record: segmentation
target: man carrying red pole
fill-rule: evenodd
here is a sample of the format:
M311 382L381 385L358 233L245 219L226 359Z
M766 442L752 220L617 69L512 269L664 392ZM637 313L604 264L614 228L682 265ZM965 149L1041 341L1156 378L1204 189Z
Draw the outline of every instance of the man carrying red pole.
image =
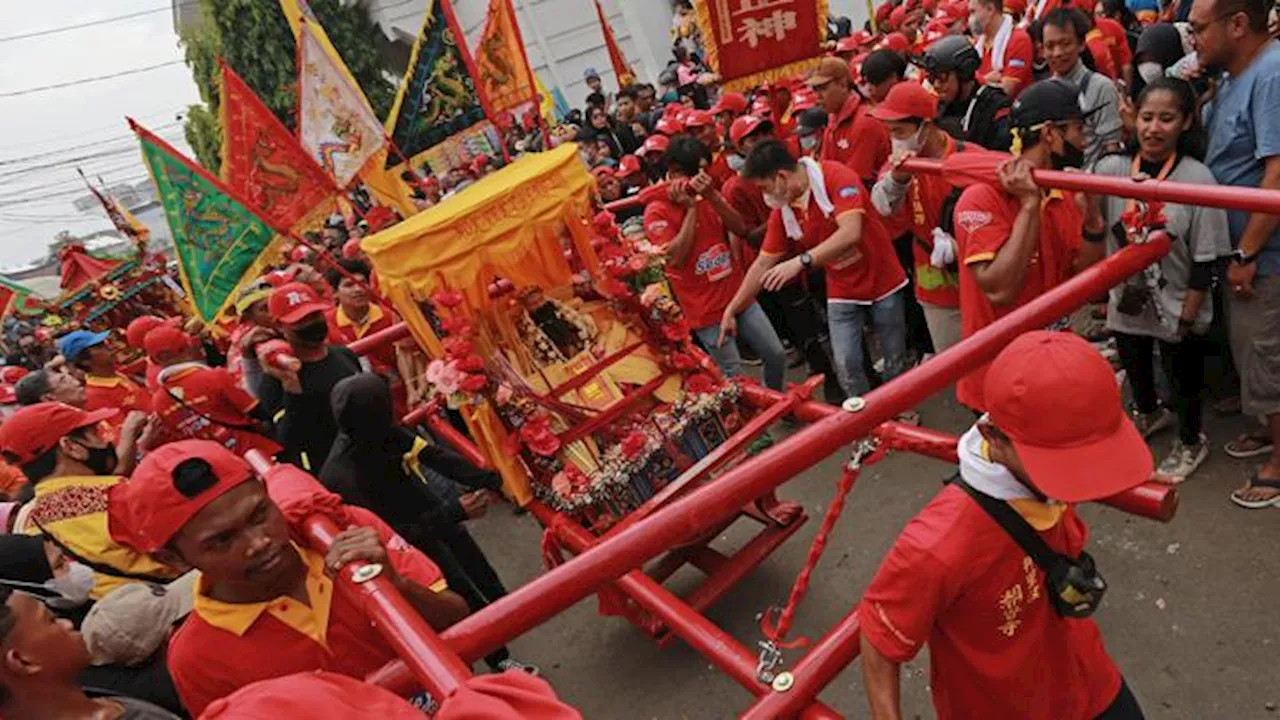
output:
M858 605L863 672L872 718L901 718L899 668L929 643L931 663L931 686L938 717L1064 720L1140 719L1143 713L1105 649L1097 625L1090 619L1107 587L1089 555L1082 551L1088 531L1071 504L1109 497L1143 483L1153 470L1152 455L1124 410L1111 366L1085 341L1070 333L1035 331L1017 338L993 362L985 383L989 412L959 440L960 475L905 526Z

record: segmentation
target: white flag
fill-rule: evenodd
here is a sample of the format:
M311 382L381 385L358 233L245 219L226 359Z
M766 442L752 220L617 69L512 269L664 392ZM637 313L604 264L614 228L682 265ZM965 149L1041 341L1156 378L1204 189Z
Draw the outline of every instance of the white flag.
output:
M341 60L327 53L307 22L301 22L299 30L299 138L301 143L335 179L338 185L345 188L370 159L382 149L387 142L384 130L360 89L351 85L339 64Z

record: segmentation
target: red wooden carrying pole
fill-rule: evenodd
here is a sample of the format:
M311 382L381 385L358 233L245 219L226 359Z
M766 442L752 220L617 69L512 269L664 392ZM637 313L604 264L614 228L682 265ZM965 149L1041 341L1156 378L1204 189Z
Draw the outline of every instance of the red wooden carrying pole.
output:
M343 591L356 593L360 598L368 618L422 686L440 703L449 697L471 676L470 669L390 583L386 576L375 574L367 579L362 576L370 571L370 563L352 562L342 568L340 586ZM303 524L304 531L312 547L323 552L327 550L341 530L330 518L316 514L306 519ZM249 451L244 458L259 476L266 478L272 467L272 462L258 451Z
M839 449L951 384L956 378L989 361L1012 340L1027 330L1044 327L1161 257L1169 248L1169 237L1163 233L1154 233L1151 242L1130 246L1095 265L931 360L865 396L866 406L861 412L833 414L792 436L750 461L727 471L717 482L706 484L641 521L605 539L592 548L516 590L450 628L442 637L466 660L478 659L591 594L599 587L738 512L740 507L796 476Z

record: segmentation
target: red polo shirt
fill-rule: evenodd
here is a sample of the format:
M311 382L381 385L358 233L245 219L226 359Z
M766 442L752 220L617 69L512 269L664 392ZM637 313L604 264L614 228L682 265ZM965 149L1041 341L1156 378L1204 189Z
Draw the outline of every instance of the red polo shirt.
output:
M85 410L90 411L106 408L113 408L118 410L117 414L106 421L113 434L112 440L118 437L119 429L130 411L151 412L150 395L133 380L119 374L109 377L85 375Z
M330 328L329 341L335 344L347 345L366 336L391 327L397 322L393 313L376 303L372 303L363 322L358 324L349 318L340 306L337 306L326 315ZM373 371L381 375L390 375L398 368L394 343L386 343L365 354Z
M1008 240L1018 211L1018 199L991 185L978 184L967 187L957 203L954 215L958 257L960 261L960 304L963 334L966 338L1035 298L1071 276L1074 258L1081 244L1082 218L1071 195L1054 191L1042 202L1039 246L1031 257L1020 293L1013 305L993 306L978 284L972 269L972 264L991 261ZM984 387L987 364L960 378L957 384L957 397L965 406L985 412Z
M723 191L725 184L732 178L737 177L737 173L730 169L728 165L726 153L722 150L715 153L712 162L706 169L707 174L711 176L717 189Z
M727 232L719 215L708 200L697 200L693 245L682 263L666 262L665 273L692 329L718 325L725 309L730 303L743 279L743 270L734 262ZM687 210L663 198L649 202L645 209L644 227L648 240L661 248L667 246L678 234Z
M834 207L830 216L824 215L810 191L800 207L792 206L804 234L797 244L787 237L781 209L772 211L761 252L766 254L791 256L816 247L837 231L837 219L847 213L864 213L860 238L851 252L824 267L828 299L835 301L846 301L867 304L880 300L904 286L907 281L888 235L877 214L865 212L866 192L860 179L852 169L836 162L825 161L821 163L827 195Z
M285 596L267 602L248 604L228 604L207 597L198 585L193 611L173 635L168 652L168 667L185 709L194 717L200 715L210 703L250 683L297 673L323 670L361 679L397 656L349 593L337 592L325 571L323 555L300 548L308 573L306 584L309 606ZM390 561L401 577L437 591L447 589L439 570L425 555L410 546L373 513L359 508L347 507L357 525L375 528L386 546Z
M1093 57L1096 71L1115 81L1118 76L1118 68L1110 46L1111 41L1100 29L1095 27L1086 34L1086 46Z
M1123 26L1115 20L1105 17L1094 17L1096 29L1102 33L1111 56L1117 70L1120 71L1131 64L1133 60L1132 51L1129 46L1126 32Z
M891 152L891 140L884 124L869 115L870 104L866 103L855 93L851 93L840 112L831 117L825 133L820 157L821 161L832 161L844 164L851 168L859 179L873 179L877 172L889 159Z
M889 660L900 664L914 658L926 642L929 646L932 695L939 719L954 718L1018 718L1026 720L1091 720L1107 708L1119 693L1121 678L1093 621L1059 617L1047 598L1044 573L963 489L949 485L904 527L859 603L858 614L862 636ZM1086 542L1087 526L1068 508L1054 524L1040 523L1029 513L1023 512L1051 548L1074 557Z
M257 449L271 458L281 451L281 446L252 428L254 421L249 415L258 404L258 400L243 389L226 369L194 365L164 375L162 386L154 393L152 405L161 420L168 439L209 439L240 455L251 449Z
M913 235L912 247L915 276L915 294L920 301L939 307L958 308L960 303L958 274L947 269L934 267L930 260L933 244L932 231L939 226L943 204L954 188L942 175L914 174L909 182L904 200L892 216L883 220L890 237L898 237L907 232ZM946 146L939 160L944 159L957 151L956 141L946 135ZM887 175L891 169L886 165L881 176Z
M1032 40L1024 29L1014 28L1005 49L1001 80L1008 79L1016 80L1018 84L1010 96L1011 101L1023 89L1033 82L1033 63L1034 57ZM993 50L990 43L994 38L988 38L988 43L982 51L982 59L977 75L980 81L992 70Z

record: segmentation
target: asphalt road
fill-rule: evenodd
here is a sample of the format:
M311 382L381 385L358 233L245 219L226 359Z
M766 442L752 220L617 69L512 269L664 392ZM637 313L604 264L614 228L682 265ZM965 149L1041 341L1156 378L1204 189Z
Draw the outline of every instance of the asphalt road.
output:
M1245 511L1230 503L1226 495L1250 473L1254 463L1230 459L1220 445L1246 426L1245 418L1208 418L1207 431L1216 446L1209 460L1183 488L1180 512L1170 524L1160 524L1100 506L1085 506L1083 514L1093 528L1089 548L1111 585L1098 617L1109 649L1150 718L1190 720L1280 718L1280 624L1274 611L1280 601L1280 510ZM664 650L621 619L598 617L593 596L512 643L516 658L538 664L561 696L589 718L732 718L749 705L749 695L682 643ZM893 456L864 472L851 496L795 622L794 635L818 636L851 609L901 526L938 491L951 466L916 456ZM780 497L802 503L811 520L709 613L711 618L750 648L761 638L754 616L765 607L784 602L832 494L843 457L831 456L780 489ZM505 508L495 508L472 529L509 586L516 587L542 572L539 527L531 517L515 517ZM903 680L904 717L932 718L927 657L923 654L906 667ZM830 684L820 698L847 717L867 717L856 662ZM921 409L925 426L961 432L971 417L949 397L935 397ZM740 520L716 545L731 551L751 529L753 523ZM667 583L676 592L687 591L699 576L688 568ZM1152 440L1162 453L1173 436L1165 432Z

